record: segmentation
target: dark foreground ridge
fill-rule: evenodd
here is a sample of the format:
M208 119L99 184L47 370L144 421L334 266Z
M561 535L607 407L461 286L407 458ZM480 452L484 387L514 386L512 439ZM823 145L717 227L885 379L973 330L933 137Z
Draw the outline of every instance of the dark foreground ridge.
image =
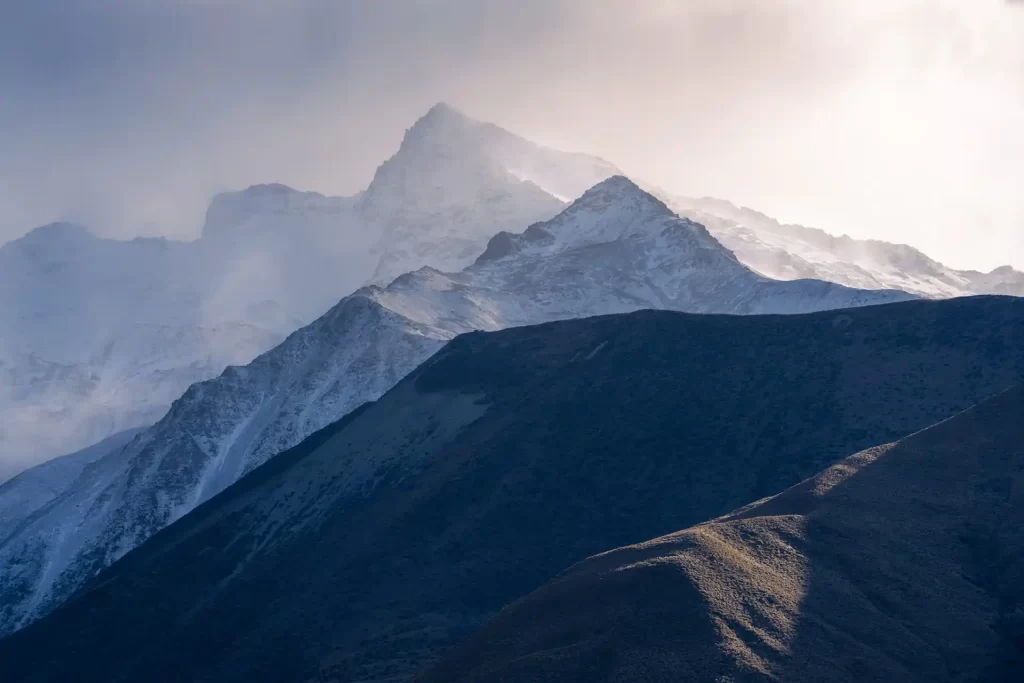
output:
M443 663L421 679L421 683L599 683L607 681L784 681L788 683L879 681L934 683L946 681L1021 681L1024 666L1024 390L1017 387L947 421L898 442L864 451L775 497L718 520L648 542L592 557L508 608Z
M785 489L856 452L915 433L1018 383L1024 371L1024 299L983 297L939 302L924 301L797 316L730 317L651 312L577 320L459 337L380 399L276 458L127 555L59 610L0 643L0 669L5 681L218 681L405 681L422 672L504 607L590 555L683 529ZM693 609L692 637L704 644L721 632L713 614ZM732 645L775 664L752 635L742 630L738 615ZM804 580L806 600L822 594L812 556L804 574L793 578L794 593ZM673 583L679 601L702 601L705 587ZM762 620L752 604L749 618L756 629L785 628ZM908 597L927 589L907 584ZM887 593L870 603L884 609ZM990 485L1005 491L1004 479Z

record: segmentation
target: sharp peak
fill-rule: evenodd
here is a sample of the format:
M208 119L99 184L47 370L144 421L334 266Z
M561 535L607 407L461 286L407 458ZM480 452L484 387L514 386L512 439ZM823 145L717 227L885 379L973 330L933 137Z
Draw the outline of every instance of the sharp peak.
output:
M402 144L404 146L437 136L445 137L462 135L472 131L482 130L490 125L470 117L460 110L444 102L439 102L433 106L406 131Z
M629 200L640 201L648 204L653 208L661 210L667 213L672 213L665 203L652 194L646 191L629 178L621 174L611 176L590 188L569 206L566 211L571 211L575 208L585 207L595 203L607 204L616 201Z
M636 183L626 176L622 174L617 174L609 177L593 186L585 195L594 192L610 191L611 190L647 193L639 187Z
M433 105L426 113L423 118L432 117L454 117L464 119L471 119L462 110L444 101L440 101Z
M469 126L478 125L482 122L472 118L458 108L443 102L439 102L432 107L413 124L412 131L427 127L448 126Z

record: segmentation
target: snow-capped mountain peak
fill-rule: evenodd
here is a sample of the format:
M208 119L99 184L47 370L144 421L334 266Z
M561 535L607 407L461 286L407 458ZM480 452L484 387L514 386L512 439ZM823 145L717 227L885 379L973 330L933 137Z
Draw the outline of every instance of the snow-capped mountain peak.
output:
M677 219L670 209L662 202L642 189L625 176L615 175L592 187L556 218L549 222L545 228L561 245L581 245L590 243L610 241L628 235L630 231L652 221Z
M639 187L635 182L623 175L614 175L594 185L568 207L564 214L570 216L583 212L603 212L614 204L619 211L667 216L674 215L664 202Z
M536 253L555 253L563 250L607 243L641 234L654 237L669 228L675 233L685 233L694 245L721 252L724 257L731 258L731 254L721 247L701 225L677 216L660 200L625 176L615 175L595 185L552 220L534 224L521 234L502 232L492 238L483 254L476 260L476 265L508 257L526 250Z
M494 126L474 121L446 105L437 105L408 130L397 152L379 167L368 189L358 201L357 210L365 222L378 226L380 232L378 268L371 279L373 283L386 284L399 275L427 264L445 270L457 270L469 264L483 249L489 237L503 229L521 229L522 225L550 218L563 208L563 202L531 181L522 179L510 171L502 156L499 143L507 133Z
M434 105L408 129L399 148L408 153L418 150L442 151L454 142L460 140L471 143L473 136L480 136L491 125L474 120L454 107L443 102Z

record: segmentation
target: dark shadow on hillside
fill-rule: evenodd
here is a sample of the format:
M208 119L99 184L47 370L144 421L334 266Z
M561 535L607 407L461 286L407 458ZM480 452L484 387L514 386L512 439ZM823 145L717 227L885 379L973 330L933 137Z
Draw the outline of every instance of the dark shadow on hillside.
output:
M973 681L990 683L1020 681L1024 675L1024 389L1016 388L931 429L904 440L830 490L816 503L791 491L757 510L756 515L802 513L801 505L812 505L805 518L804 552L808 561L806 593L800 605L791 653L776 670L780 680L790 683L817 681Z
M1021 670L1021 595L1024 541L1024 447L1024 389L1015 389L959 416L900 442L867 449L774 497L707 524L588 558L509 606L420 679L416 683L658 683L675 680L741 683L891 681L899 683L968 683L1020 681Z

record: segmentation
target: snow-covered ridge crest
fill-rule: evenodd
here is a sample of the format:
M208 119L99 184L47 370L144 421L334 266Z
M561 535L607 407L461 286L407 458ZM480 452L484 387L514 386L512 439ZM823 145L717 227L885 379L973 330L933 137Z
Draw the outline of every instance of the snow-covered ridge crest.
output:
M871 239L855 239L845 235L835 236L820 229L782 223L760 212L724 200L705 197L698 199L675 196L663 191L655 190L675 212L705 224L716 239L734 252L741 261L761 273L776 279L818 278L854 287L901 289L921 296L940 298L985 294L1003 294L1024 296L1024 274L1006 265L988 273L953 269L929 257L914 247Z

